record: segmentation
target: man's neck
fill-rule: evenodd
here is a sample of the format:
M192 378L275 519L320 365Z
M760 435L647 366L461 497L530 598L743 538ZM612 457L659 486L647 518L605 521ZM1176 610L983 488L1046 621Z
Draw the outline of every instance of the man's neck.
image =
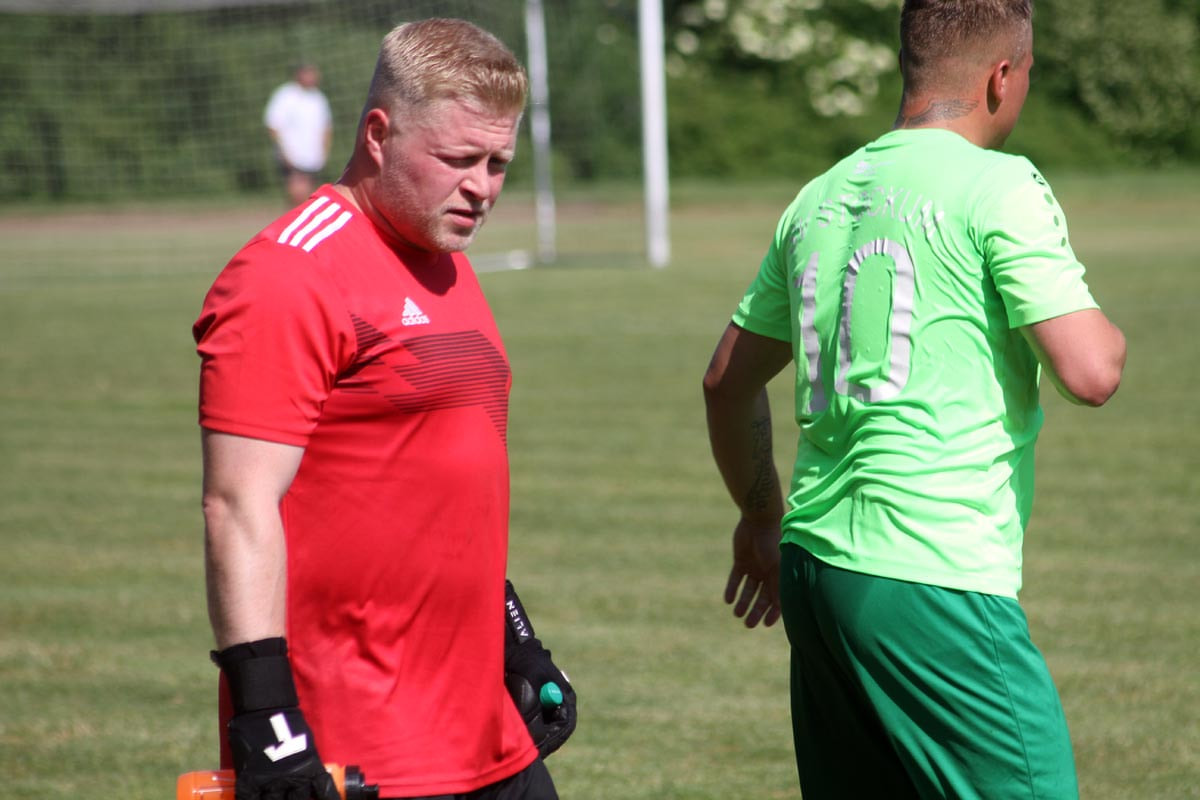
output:
M946 97L928 96L912 97L904 96L893 129L915 129L932 128L943 129L956 133L979 147L990 147L992 143L988 123L988 111L980 100L967 97Z
M331 187L348 201L350 205L371 221L376 229L392 248L403 252L406 263L418 267L430 267L440 262L447 254L439 252L433 252L416 247L402 237L372 202L371 194L366 185L370 181L357 181L352 178L348 179L349 171Z

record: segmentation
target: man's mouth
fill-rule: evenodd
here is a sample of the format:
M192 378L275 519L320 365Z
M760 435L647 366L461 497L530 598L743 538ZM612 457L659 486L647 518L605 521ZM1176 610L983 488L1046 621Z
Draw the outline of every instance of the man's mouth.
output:
M477 225L484 215L483 209L476 210L459 208L452 208L447 211L447 215L456 223L465 226L473 226Z

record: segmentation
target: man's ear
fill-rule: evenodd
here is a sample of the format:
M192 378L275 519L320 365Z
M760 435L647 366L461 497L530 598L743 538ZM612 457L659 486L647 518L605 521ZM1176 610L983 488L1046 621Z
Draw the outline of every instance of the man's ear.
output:
M1007 79L1012 68L1011 60L1006 59L996 63L992 68L988 76L987 91L988 112L994 114L1004 100L1007 92Z
M381 166L383 161L383 151L384 143L390 134L390 122L387 112L380 108L371 108L363 119L363 132L364 144L368 154L377 166Z

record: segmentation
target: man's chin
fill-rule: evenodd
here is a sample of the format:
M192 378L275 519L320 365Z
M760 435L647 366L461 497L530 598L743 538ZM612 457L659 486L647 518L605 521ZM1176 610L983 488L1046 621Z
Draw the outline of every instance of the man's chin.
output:
M467 228L463 228L456 226L444 232L440 238L439 244L443 245L444 249L449 252L462 251L467 249L473 241L479 229L478 225Z

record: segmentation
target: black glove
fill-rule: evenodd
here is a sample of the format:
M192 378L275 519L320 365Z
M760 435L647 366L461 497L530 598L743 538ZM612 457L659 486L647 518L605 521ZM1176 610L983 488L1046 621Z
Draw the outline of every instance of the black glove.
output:
M541 645L511 583L506 580L506 601L505 684L543 759L558 750L574 731L577 719L576 694L566 676L551 660L551 653Z
M214 661L221 667L229 686L234 712L228 726L228 735L236 776L235 800L340 800L335 784L318 755L313 735L300 710L284 638L272 638L236 645L212 654Z

